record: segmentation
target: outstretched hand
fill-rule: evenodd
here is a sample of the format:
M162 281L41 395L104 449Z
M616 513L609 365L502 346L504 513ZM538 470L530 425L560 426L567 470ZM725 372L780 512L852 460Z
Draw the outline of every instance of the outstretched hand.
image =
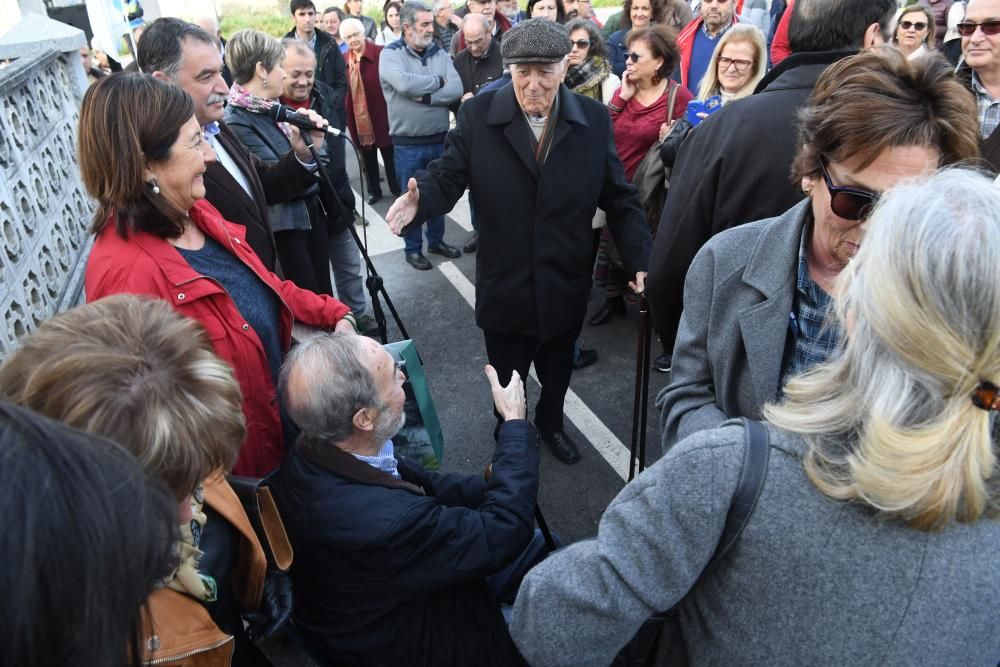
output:
M486 365L485 371L490 383L493 397L496 408L505 421L513 419L526 419L526 401L524 384L517 371L513 371L510 381L506 387L501 387L496 370L490 365Z
M407 192L399 197L390 208L386 216L386 221L395 235L401 236L405 227L412 222L416 215L419 199L419 192L416 179L411 177L408 181L407 186Z

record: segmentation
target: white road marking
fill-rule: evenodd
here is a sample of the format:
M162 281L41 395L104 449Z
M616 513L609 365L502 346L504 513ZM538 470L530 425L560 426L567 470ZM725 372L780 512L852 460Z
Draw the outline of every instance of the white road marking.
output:
M579 397L570 388L566 395L564 405L564 414L576 427L623 480L628 478L629 450ZM452 262L442 262L436 266L471 308L475 308L475 287ZM537 384L538 379L533 367L529 373Z

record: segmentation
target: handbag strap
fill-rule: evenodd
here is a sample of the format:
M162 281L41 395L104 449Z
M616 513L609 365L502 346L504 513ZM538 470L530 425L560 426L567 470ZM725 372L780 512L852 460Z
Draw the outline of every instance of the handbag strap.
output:
M673 112L676 100L677 92L680 85L671 80L668 80L668 87L670 90L668 97L666 123L669 124L674 120L673 116Z
M740 477L731 501L722 535L706 569L721 559L735 543L748 522L761 495L766 477L770 451L768 433L763 423L743 417L746 442Z

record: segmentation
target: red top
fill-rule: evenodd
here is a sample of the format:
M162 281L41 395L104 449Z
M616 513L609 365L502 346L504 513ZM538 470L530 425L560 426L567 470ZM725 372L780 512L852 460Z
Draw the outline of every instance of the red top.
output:
M87 264L85 285L87 302L113 294L128 293L152 296L168 301L180 313L198 320L206 330L216 353L233 367L243 395L243 411L246 419L247 435L233 472L239 475L262 477L280 465L285 451L276 391L265 352L259 338L240 313L232 299L218 282L195 271L166 239L142 232L130 232L127 240L118 235L113 221L109 221L97 236ZM245 228L225 221L219 212L203 198L188 213L200 230L234 254L279 296L282 306L279 327L283 355L290 346L293 319L312 326L332 328L350 310L334 298L302 289L267 270L245 240Z
M651 146L657 142L660 126L667 121L667 105L671 87L680 85L670 80L663 95L647 107L643 107L635 97L625 102L620 96L620 87L613 96L610 105L622 109L621 113L611 110L616 149L624 167L627 180L631 181L639 165ZM693 95L685 87L681 86L677 89L672 119L678 119L684 116L688 102L693 99Z
M791 54L788 31L793 7L796 0L787 0L786 7L782 16L776 28L774 37L772 42L770 54L773 67L777 65Z
M701 29L704 20L699 14L686 26L679 32L676 42L680 55L680 64L681 84L688 87L688 74L695 36L696 32ZM740 22L739 16L742 10L742 0L738 0L734 13L732 21L735 24Z

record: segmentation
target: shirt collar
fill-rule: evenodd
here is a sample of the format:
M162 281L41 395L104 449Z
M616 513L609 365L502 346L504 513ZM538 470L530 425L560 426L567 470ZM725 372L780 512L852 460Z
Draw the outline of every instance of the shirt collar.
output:
M218 134L221 130L218 122L216 121L210 123L203 128L204 133L209 137L213 137Z
M702 31L705 36L712 40L719 39L734 23L733 19L731 19L729 24L727 25L718 32L715 37L712 37L708 31L706 22L703 19L700 26Z
M971 79L973 91L976 93L977 97L984 97L992 102L994 101L992 97L982 84L975 70L973 70Z
M351 453L355 458L381 471L391 475L396 478L400 478L397 468L398 463L394 455L394 450L392 441L388 440L375 456L366 456L354 453Z
M808 264L807 260L808 242L813 226L811 223L803 226L801 234L798 255L796 288L801 294L811 295L813 288L818 287L814 281L809 277Z

